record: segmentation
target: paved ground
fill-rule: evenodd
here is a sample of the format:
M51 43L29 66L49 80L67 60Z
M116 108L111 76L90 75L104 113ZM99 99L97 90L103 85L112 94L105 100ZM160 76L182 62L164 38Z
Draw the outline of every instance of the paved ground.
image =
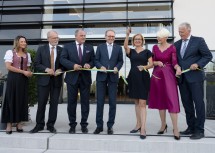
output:
M130 130L134 128L136 122L135 117L134 105L132 104L118 104L117 107L116 121L114 127L114 133L117 134L123 134L128 135ZM59 133L68 133L69 127L69 122L67 112L67 104L59 104L58 111L58 116L55 127ZM147 135L156 135L156 132L159 130L160 126L160 122L159 115L157 110L147 109L147 125L146 129ZM89 129L89 133L93 133L96 127L95 119L96 117L96 104L91 104L90 107L90 112L88 121L89 123L88 127ZM30 107L30 115L31 121L25 123L24 130L27 132L31 130L35 125L36 113L37 105L33 106L35 107ZM209 137L211 136L215 136L215 120L208 120L207 118L205 125L205 135ZM183 130L186 129L185 117L183 108L181 108L181 112L179 113L178 120L179 130ZM77 133L81 133L80 119L81 119L80 105L78 105L77 108L77 120L78 124L76 129ZM108 119L108 111L109 107L108 104L105 104L104 113L104 126L105 132L104 130L103 134L106 134L106 123ZM173 130L169 114L167 112L167 119L168 129L166 134L164 135L172 135L172 130ZM48 114L49 105L47 105L46 114L46 119ZM48 132L45 130L41 132Z

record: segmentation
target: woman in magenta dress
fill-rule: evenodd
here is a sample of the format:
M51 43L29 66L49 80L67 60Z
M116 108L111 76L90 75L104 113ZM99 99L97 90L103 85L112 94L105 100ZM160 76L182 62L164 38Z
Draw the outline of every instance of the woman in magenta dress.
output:
M153 57L154 71L153 69L150 85L149 108L154 109L158 109L159 111L160 116L161 120L161 127L157 134L163 134L166 130L167 132L166 115L166 111L167 109L170 114L170 116L172 121L174 138L179 141L180 137L178 130L177 121L177 115L180 111L178 93L177 85L176 76L181 74L181 69L177 62L176 52L176 48L172 45L166 42L169 35L169 31L166 29L161 29L161 30L157 32L157 35L158 45L153 46L153 47L152 51L154 55Z

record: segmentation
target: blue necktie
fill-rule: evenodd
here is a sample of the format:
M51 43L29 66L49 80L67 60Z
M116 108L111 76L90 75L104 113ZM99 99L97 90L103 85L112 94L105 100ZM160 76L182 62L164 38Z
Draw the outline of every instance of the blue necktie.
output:
M112 50L112 45L109 44L108 46L108 50L109 60L111 58Z
M180 53L182 58L184 57L185 51L187 47L187 39L182 41L184 42L184 43L181 49Z

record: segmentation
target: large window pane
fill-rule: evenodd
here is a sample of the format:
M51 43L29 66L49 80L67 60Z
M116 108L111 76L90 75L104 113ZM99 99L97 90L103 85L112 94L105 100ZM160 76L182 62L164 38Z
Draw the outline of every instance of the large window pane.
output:
M126 2L128 0L105 0L105 3L114 2ZM101 3L101 0L85 0L85 3ZM103 0L103 2L104 2L104 1Z
M164 2L169 1L175 1L173 0L128 0L128 2L144 2L148 1L146 2L153 1L166 1Z
M40 29L3 29L5 30L1 30L0 33L0 39L13 39L18 35L23 35L28 39L40 39Z
M140 33L144 35L144 37L156 37L156 34L158 30L164 27L168 29L169 30L171 34L170 37L173 36L172 33L172 25L169 23L134 23L136 24L131 24L131 27L132 31L131 36L133 36L135 34Z
M99 20L122 19L126 19L126 4L117 4L113 5L94 5L86 6L85 10L84 19L87 20Z
M47 39L47 32L51 30L55 30L58 34L60 39L63 38L75 38L75 30L78 28L54 28L44 27L44 29L42 29L41 34L41 38L43 39Z
M4 1L3 5L6 6L17 6L32 5L42 5L44 3L43 0L4 0Z
M137 3L133 4L128 4L128 17L129 19L133 19L138 18L136 19L145 18L171 18L171 4L169 3L152 3L148 4L144 3Z
M44 3L45 4L76 4L83 3L83 0L45 0Z
M3 9L2 18L2 22L24 22L41 21L42 19L42 9L39 7L27 7L23 8L17 7L7 7L9 8L5 8ZM26 13L27 12L29 13Z
M18 15L3 15L2 18L2 22L26 22L37 21L41 21L41 19L42 19L40 14L22 14Z
M65 20L70 21L76 21L81 20L83 19L82 15L83 17L83 6L57 6L53 7L45 7L45 12L43 17L43 21L67 21Z

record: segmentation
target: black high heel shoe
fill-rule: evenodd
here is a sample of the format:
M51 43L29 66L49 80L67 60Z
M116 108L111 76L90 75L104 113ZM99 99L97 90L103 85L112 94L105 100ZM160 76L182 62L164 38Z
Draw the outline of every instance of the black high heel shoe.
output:
M167 123L163 131L158 131L157 134L164 134L165 130L167 133L167 126L168 128Z
M23 129L19 129L17 125L16 127L16 131L20 133L24 132L23 131Z
M6 134L12 134L12 130L10 131L6 131Z
M180 140L180 135L178 136L177 137L174 133L174 129L173 132L175 141L176 140Z
M134 129L129 132L131 133L136 133L142 129L140 128L138 129Z
M141 135L140 133L140 139L146 139L146 132L145 130L145 135Z

